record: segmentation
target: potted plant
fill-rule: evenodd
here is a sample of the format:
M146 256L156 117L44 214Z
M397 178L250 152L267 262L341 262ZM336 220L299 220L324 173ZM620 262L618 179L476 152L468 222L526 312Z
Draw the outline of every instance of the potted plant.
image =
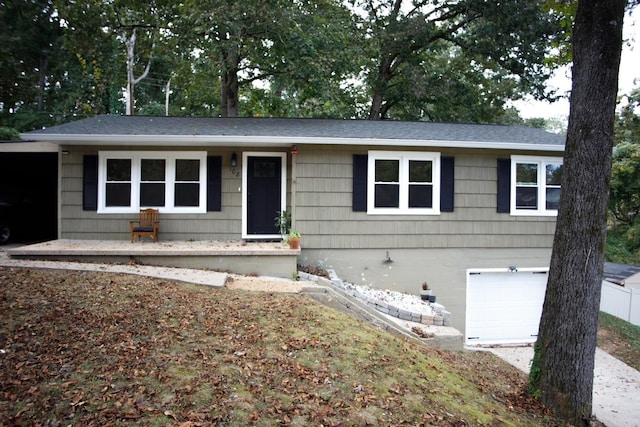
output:
M427 282L426 281L422 283L422 288L420 291L420 295L422 300L428 302L432 292Z
M286 237L290 230L291 224L291 216L288 211L284 210L285 211L279 211L277 216L275 218L275 225L279 232L281 236L283 243L286 239Z
M291 249L300 249L301 234L295 230L291 230L289 233L288 239L287 240Z

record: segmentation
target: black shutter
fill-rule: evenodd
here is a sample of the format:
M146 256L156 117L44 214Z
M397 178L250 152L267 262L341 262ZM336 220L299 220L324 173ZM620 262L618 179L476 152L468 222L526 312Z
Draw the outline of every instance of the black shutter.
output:
M441 176L440 201L440 208L441 212L454 212L454 157L442 156L440 160Z
M353 154L353 181L352 204L352 210L355 212L367 212L367 181L368 159L368 155L357 154Z
M83 211L97 211L98 205L98 155L85 155L83 158L83 178L82 176L83 184Z
M510 195L511 165L511 159L497 159L497 213L510 213Z
M222 157L218 156L207 156L207 211L221 211L222 169Z

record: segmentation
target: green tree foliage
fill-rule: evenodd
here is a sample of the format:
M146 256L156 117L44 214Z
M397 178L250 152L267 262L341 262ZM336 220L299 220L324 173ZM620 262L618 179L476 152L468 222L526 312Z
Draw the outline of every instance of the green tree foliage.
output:
M459 120L465 120L465 116L471 116L474 122L492 121L507 99L513 99L524 93L532 93L538 98L545 97L544 84L550 74L551 45L560 44L566 37L557 15L542 7L540 3L526 0L509 2L477 0L452 1L354 0L354 5L366 12L367 56L372 59L366 70L367 83L371 94L369 119L403 118L409 110L414 118L425 120L442 120L443 115ZM446 111L439 113L436 109L444 107ZM448 100L443 105L442 98ZM468 98L473 100L468 106Z
M638 254L640 249L640 117L637 113L640 100L640 89L636 88L622 99L626 101L616 118L615 145L613 152L611 182L609 201L610 225L607 238L607 260L617 262L632 264L639 264Z
M24 127L31 128L40 126L48 121L41 112L48 110L52 102L52 83L61 77L58 65L65 58L60 56L61 29L51 0L14 0L3 3L0 9L0 96L1 110L0 123L16 126L16 121L23 121ZM14 117L20 110L21 118Z
M611 187L610 191L609 208L611 213L617 221L627 225L634 224L639 219L640 211L640 143L622 142L615 147L613 153Z
M355 43L355 31L349 11L337 0L309 0L294 2L283 0L255 0L250 2L193 0L185 2L178 28L181 35L198 52L197 62L203 61L207 66L216 69L219 79L209 83L209 90L215 90L213 83L218 83L220 99L220 116L251 115L298 115L298 105L313 104L319 94L335 97L338 86L352 70L351 63L356 56L347 53ZM246 111L240 111L242 101L246 101Z
M18 69L27 53L6 49L3 55L0 94L4 112L20 110L22 117L12 116L13 124L23 130L73 118L106 113L123 114L125 93L134 93L136 113L159 113L167 98L170 115L330 117L341 118L386 118L412 120L515 123L519 120L504 102L527 90L539 93L554 58L549 55L549 48L560 52L565 34L557 25L564 12L556 12L561 1L501 3L496 0L435 1L383 0L257 0L237 1L190 0L175 2L168 0L90 0L80 1L46 0L14 0L1 14L8 30L0 32L1 46L13 46L15 40L24 40L23 46L42 46L50 62L44 79L35 54L26 70ZM38 122L26 113L46 111L46 123ZM13 4L26 18L12 21ZM48 42L39 44L30 39L46 35ZM38 15L38 26L29 25L33 14ZM379 105L378 113L372 115L372 105Z
M624 96L622 101L621 110L617 117L615 139L616 143L626 142L631 143L640 144L640 87L632 89L631 93Z
M142 1L106 0L90 0L82 2L70 2L60 1L58 5L59 14L66 20L66 47L78 59L81 69L81 75L88 83L85 87L91 88L92 92L84 95L82 104L83 108L96 114L107 112L122 112L122 102L123 92L134 101L128 113L133 113L133 106L137 103L139 108L152 101L158 102L158 87L164 87L164 83L147 85L147 89L136 94L133 88L145 78L152 78L157 83L158 77L154 74L158 71L166 73L166 57L173 57L164 44L170 36L170 27L176 16L175 2L164 0ZM153 60L164 55L165 60Z
M4 141L19 140L20 138L20 134L16 129L7 127L0 127L0 141Z

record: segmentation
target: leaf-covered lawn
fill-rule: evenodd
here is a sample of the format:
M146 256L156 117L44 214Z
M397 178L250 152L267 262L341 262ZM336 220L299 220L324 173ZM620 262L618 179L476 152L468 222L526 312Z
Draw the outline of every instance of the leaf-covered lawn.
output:
M526 376L488 353L453 353L432 349L405 338L397 337L321 305L301 295L252 292L210 288L136 276L99 273L0 268L0 384L0 420L11 425L161 425L421 425L552 425L543 408L523 394Z

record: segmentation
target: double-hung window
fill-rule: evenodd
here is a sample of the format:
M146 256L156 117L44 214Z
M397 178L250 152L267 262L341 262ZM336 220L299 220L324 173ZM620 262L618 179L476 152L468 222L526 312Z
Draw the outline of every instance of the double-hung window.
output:
M514 156L511 159L511 214L516 215L531 215L552 216L557 215L560 200L562 169L562 158Z
M206 152L145 152L101 151L99 157L98 213L123 213L136 212L140 209L152 207L157 208L166 213L202 213L206 211Z
M370 151L368 157L368 178L367 213L372 214L418 214L427 215L440 213L440 153L406 152Z

